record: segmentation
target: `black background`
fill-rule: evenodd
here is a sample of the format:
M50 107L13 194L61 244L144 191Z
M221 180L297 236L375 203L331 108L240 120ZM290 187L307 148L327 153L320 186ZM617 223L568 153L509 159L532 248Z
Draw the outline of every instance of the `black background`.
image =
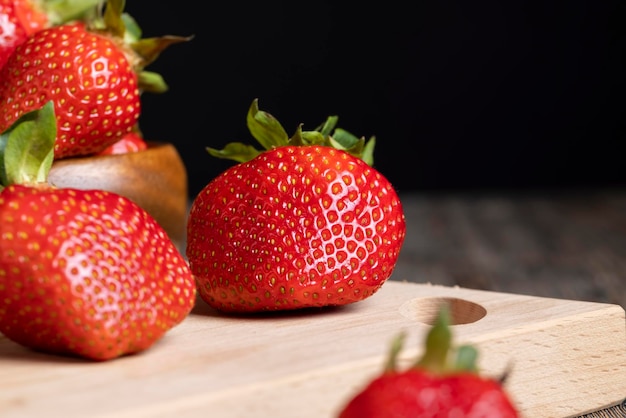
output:
M194 0L161 3L127 0L126 9L143 29L145 37L169 34L195 37L190 42L171 46L147 69L161 73L171 88L165 95L144 94L141 127L147 139L174 142L187 166L191 196L232 163L209 156L204 147L218 147L235 140L253 143L244 121L252 99L259 98L259 107L277 117L290 135L301 122L305 129L313 129L329 115L339 115L339 126L359 136L376 136L375 166L402 192L413 191L495 189L511 190L583 187L599 188L626 185L626 156L623 150L626 134L626 8L623 2L606 0L468 1L441 0L366 3L337 1L298 2L269 0L210 3Z

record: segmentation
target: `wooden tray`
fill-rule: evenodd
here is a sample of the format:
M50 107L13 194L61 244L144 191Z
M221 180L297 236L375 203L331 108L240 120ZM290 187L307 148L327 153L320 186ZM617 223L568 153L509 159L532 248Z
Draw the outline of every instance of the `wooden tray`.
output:
M480 366L486 374L499 375L511 365L512 371L506 386L525 417L572 417L613 404L626 396L626 323L624 309L616 305L533 297L430 285L388 281L379 292L365 301L342 308L241 317L223 316L200 301L188 318L151 349L142 354L101 363L35 353L17 345L0 335L0 417L38 417L150 417L243 417L251 415L267 417L333 418L347 399L381 369L391 339L401 331L407 331L407 346L402 355L404 363L416 355L434 314L442 301L450 302L453 310L453 331L458 343L475 343L480 351Z

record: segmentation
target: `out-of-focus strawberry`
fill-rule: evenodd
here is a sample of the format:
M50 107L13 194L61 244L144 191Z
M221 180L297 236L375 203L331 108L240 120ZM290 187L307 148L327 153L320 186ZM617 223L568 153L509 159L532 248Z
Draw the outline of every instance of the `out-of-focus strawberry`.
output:
M53 146L56 128L52 102L40 109L27 114L0 136L1 176L3 187L0 193L0 332L13 341L39 351L78 356L101 361L146 350L186 317L195 303L195 284L187 263L165 232L149 214L129 199L107 191L55 188L44 182L53 159ZM25 134L30 141L21 140Z
M6 130L23 114L40 108L48 101L54 102L58 130L55 145L55 159L94 154L116 142L132 130L138 120L141 110L140 93L144 91L162 92L167 88L163 80L154 73L143 71L144 67L156 59L162 50L171 44L185 41L190 38L169 36L165 37L140 39L139 31L132 20L123 14L124 0L109 0L102 15L93 18L88 25L82 22L59 25L36 32L16 48L0 71L0 132ZM128 27L133 28L132 32L127 32Z
M213 179L194 199L188 221L187 257L197 282L199 294L210 305L220 310L232 312L250 312L266 310L282 310L347 304L360 301L374 294L392 274L405 236L405 219L400 199L388 179L358 156L372 160L373 138L368 143L341 130L330 135L336 122L334 117L316 131L302 131L299 127L293 138L288 138L283 128L270 114L259 111L255 99L248 114L248 125L252 134L268 151L261 152L240 143L230 144L222 150L208 149L212 155L236 160L240 162Z
M80 18L88 13L101 0L0 0L0 67L2 67L15 48L34 33L45 28Z
M112 39L91 32L81 23L57 26L37 32L25 42L18 46L0 72L0 131L4 131L25 113L37 109L49 100L54 100L58 131L54 158L59 158L96 153L120 139L125 134L129 132L138 120L141 108L136 74L123 52Z
M105 149L96 155L109 155L124 154L129 153L136 152L147 149L148 146L147 143L139 133L135 131L131 131L125 135L119 140Z
M448 308L444 306L426 339L424 355L410 367L403 370L398 369L396 359L402 347L403 333L393 344L389 360L383 372L371 380L339 410L338 418L447 418L451 417L468 418L518 418L518 412L508 393L503 389L502 380L482 375L478 372L476 364L477 352L475 348L470 346L462 346L456 351L452 350ZM452 359L454 353L457 357Z

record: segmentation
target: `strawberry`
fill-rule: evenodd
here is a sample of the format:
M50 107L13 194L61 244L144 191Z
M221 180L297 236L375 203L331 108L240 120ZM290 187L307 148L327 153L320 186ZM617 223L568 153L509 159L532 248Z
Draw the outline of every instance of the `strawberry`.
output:
M189 39L178 37L169 37L140 39L140 33L133 21L122 13L123 0L108 0L103 15L90 19L89 26L83 22L75 22L56 26L38 31L17 47L0 71L0 132L5 131L23 114L41 107L51 99L54 103L58 129L54 155L56 159L97 153L116 142L132 130L138 120L141 110L140 93L144 91L163 92L167 87L158 75L142 70L145 66L153 61L167 45Z
M405 235L405 221L401 203L395 190L383 175L359 157L359 153L370 162L374 137L367 143L339 129L330 135L338 118L332 117L319 130L305 132L299 128L292 138L288 138L282 126L268 113L259 111L256 99L250 108L247 119L251 134L268 149L262 152L240 143L229 144L222 150L208 149L212 155L239 161L208 183L193 201L188 220L186 253L197 283L199 295L212 307L226 312L249 312L343 305L363 300L376 292L393 272Z
M28 113L0 137L1 174L3 187L0 195L0 332L17 343L35 350L51 353L78 356L97 361L108 360L148 349L170 329L182 321L191 310L195 301L195 282L186 262L166 233L147 212L125 197L106 191L56 188L46 183L45 178L52 162L56 126L52 101L41 109ZM31 140L23 141L21 136L28 136Z
M147 149L148 146L146 142L139 132L135 131L131 131L123 136L121 139L116 142L97 154L98 155L108 155L123 154L132 152L136 152Z
M518 412L512 400L502 386L503 380L480 375L476 366L477 350L471 346L458 347L456 361L451 363L450 358L454 352L451 345L451 332L449 326L449 309L444 305L439 312L436 322L427 335L424 353L421 358L409 367L399 371L397 364L397 357L402 348L404 333L393 342L388 362L383 372L373 378L340 408L337 418L407 418L411 417L434 418L462 417L467 418L518 418Z
M96 153L115 142L132 129L139 117L141 107L136 75L125 55L112 40L88 31L82 22L58 26L37 32L24 43L19 45L0 72L0 131L4 131L26 112L40 108L47 100L54 100L58 127L58 136L55 146L55 158L59 158Z
M75 0L71 2L50 0L0 0L0 67L2 67L17 45L21 44L32 34L42 29L76 19L87 13L100 0Z

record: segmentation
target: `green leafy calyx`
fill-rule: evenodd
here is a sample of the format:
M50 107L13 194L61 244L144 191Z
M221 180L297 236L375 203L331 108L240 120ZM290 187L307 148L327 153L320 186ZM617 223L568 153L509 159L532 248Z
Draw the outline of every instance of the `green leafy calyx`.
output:
M414 363L412 367L439 375L462 372L473 373L478 373L477 363L478 353L474 346L464 345L457 347L452 346L453 336L450 327L450 311L448 305L444 304L440 307L435 321L428 333L425 340L425 348L423 354ZM397 359L403 345L404 339L404 334L400 334L392 343L387 362L385 366L385 371L393 371L397 370Z
M269 113L259 110L257 98L250 105L246 120L248 128L251 134L264 149L259 150L253 146L239 142L228 143L221 151L207 146L207 151L214 157L233 160L241 163L251 160L263 152L280 146L293 145L299 146L318 145L328 146L345 151L363 160L372 167L373 163L373 154L375 143L375 136L366 141L364 137L357 137L345 130L336 127L338 120L338 116L329 116L326 121L311 131L304 131L302 123L297 127L294 134L290 137L277 119Z
M37 2L33 2L47 15L49 25L54 26L74 21L87 19L92 16L95 9L103 0L38 0Z

